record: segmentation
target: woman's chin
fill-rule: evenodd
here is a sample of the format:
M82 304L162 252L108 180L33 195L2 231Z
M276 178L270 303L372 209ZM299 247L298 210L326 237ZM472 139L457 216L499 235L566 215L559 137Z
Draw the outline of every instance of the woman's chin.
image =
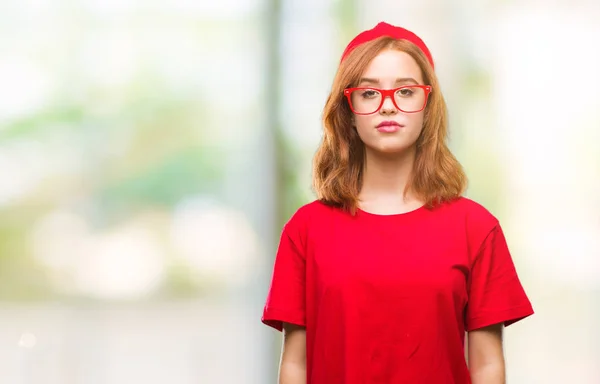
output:
M414 149L415 147L414 143L408 143L403 140L383 140L377 143L373 143L373 145L366 144L366 148L367 152L377 155L377 154L389 156L390 155L401 155L409 153L414 153Z

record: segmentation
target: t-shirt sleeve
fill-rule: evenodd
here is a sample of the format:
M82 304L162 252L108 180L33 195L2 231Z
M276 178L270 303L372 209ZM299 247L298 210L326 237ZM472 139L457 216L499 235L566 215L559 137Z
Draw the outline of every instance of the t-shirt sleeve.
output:
M284 227L281 236L274 263L273 272L269 289L265 305L263 310L262 321L263 323L276 329L282 332L284 322L305 326L305 295L306 261L298 241L295 237L296 233L288 227Z
M519 279L515 266L508 248L506 240L500 225L496 225L486 237L477 254L472 266L469 281L468 291L469 296L466 310L465 327L469 331L491 325L501 323L508 326L534 313L532 306Z

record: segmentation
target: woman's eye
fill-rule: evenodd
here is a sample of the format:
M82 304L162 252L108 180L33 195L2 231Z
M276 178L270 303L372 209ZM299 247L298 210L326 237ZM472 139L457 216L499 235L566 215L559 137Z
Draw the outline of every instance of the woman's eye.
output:
M404 88L398 91L401 96L410 96L414 93L412 89L408 88Z
M372 90L367 90L362 93L362 96L366 98L371 98L377 95L377 92Z

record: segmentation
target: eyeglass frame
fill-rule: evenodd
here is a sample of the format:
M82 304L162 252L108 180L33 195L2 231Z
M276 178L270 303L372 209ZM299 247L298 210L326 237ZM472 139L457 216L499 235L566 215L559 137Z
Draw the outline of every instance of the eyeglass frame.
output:
M347 99L349 106L353 113L360 115L368 115L373 114L379 112L384 103L386 98L389 96L397 110L401 111L405 113L417 113L423 111L427 105L429 96L432 91L432 86L426 85L414 84L416 85L406 85L392 89L383 89L372 87L358 87L346 88L343 92ZM424 104L423 104L422 108L416 111L405 111L398 107L394 96L397 91L401 89L408 88L415 88L415 87L423 89L425 92ZM354 110L352 100L351 101L352 92L357 90L374 90L379 92L382 96L380 104L373 112L367 113L359 113Z

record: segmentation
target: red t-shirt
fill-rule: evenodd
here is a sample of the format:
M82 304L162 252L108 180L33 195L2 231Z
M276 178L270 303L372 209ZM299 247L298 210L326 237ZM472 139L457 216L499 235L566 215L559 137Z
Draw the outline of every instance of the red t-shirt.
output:
M464 332L498 323L509 325L534 313L532 306L520 282L498 220L482 206L467 198L461 198L431 210L424 207L404 214L378 215L359 210L356 216L315 201L300 208L284 226L275 260L272 279L262 318L263 323L281 331L283 322L306 326L307 384L406 384L466 384L471 382L464 354Z

